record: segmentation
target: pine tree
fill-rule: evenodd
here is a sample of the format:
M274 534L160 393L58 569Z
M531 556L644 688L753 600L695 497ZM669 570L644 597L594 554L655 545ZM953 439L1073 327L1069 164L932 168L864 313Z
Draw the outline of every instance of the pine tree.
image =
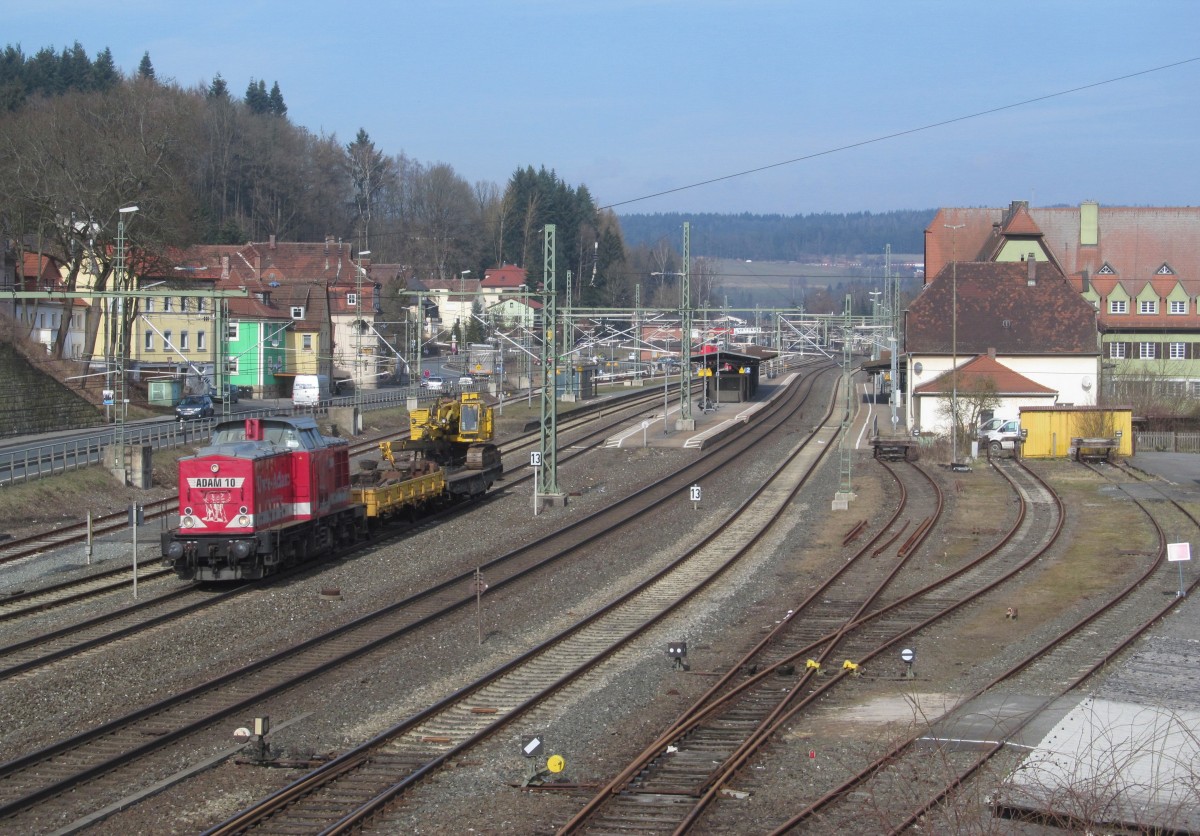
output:
M269 112L273 115L281 117L285 116L287 112L287 107L284 102L277 80L273 85L269 95Z
M102 92L110 90L120 82L120 76L118 72L110 49L106 47L102 52L98 53L92 67L92 89Z
M206 95L209 100L214 100L218 99L225 100L229 100L229 93L228 86L226 82L219 73L213 79L208 90Z
M244 98L245 103L250 112L256 114L266 114L270 112L270 100L265 85L265 81L251 79Z
M140 62L138 72L139 78L151 81L155 80L155 73L148 51L144 53Z

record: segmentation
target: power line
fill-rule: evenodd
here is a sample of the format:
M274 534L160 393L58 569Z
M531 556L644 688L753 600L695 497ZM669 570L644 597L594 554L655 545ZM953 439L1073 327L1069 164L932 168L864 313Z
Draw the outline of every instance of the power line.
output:
M1104 80L952 118L816 152L810 154L733 173L599 207L598 210L609 209L749 175L905 136L910 135L1059 97L1200 61L1199 56Z

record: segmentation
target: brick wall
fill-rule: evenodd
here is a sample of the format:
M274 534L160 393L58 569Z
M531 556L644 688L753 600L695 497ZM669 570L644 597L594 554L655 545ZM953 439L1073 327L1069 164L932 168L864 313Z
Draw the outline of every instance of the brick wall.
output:
M91 427L104 424L104 409L99 406L101 385L97 383L72 386L59 381L79 372L79 364L52 360L41 345L25 339L5 316L0 324L0 437Z

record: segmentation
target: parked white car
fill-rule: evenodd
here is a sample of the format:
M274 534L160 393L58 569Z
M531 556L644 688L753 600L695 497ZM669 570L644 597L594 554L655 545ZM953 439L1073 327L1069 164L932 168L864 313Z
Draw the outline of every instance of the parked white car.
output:
M421 388L431 391L441 392L444 388L444 378L437 376L431 376L424 379L421 384Z
M1009 419L997 418L988 422L981 427L978 436L981 444L987 444L993 453L997 453L1004 449L1011 450L1015 448L1016 442L1020 435L1019 419Z

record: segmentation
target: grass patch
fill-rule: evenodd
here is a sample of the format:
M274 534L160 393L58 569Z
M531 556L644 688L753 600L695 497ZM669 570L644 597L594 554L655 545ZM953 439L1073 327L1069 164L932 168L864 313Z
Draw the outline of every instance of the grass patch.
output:
M173 449L153 451L153 489L143 490L120 486L115 478L104 468L94 466L25 483L11 484L0 489L0 528L11 533L85 521L89 511L96 515L115 512L132 504L160 498L175 492L178 476L178 459L194 452L194 447L181 447Z
M1055 488L1066 506L1067 520L1058 546L1025 579L1020 588L1012 594L1011 605L1019 607L1021 622L1029 626L1058 617L1064 611L1096 595L1100 595L1124 585L1149 557L1119 553L1123 551L1151 552L1156 549L1157 539L1143 513L1133 502L1101 492L1107 483L1077 466L1038 464L1037 469ZM976 626L981 637L995 635L996 613L987 613Z

